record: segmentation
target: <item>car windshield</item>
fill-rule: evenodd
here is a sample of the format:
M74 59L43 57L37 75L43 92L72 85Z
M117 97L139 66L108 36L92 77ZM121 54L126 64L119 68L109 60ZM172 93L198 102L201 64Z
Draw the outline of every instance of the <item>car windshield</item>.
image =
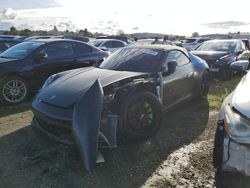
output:
M96 47L98 47L104 42L101 40L93 40L89 42L90 44Z
M156 40L152 39L143 39L139 40L133 43L135 45L146 45L151 44Z
M13 59L22 59L26 57L27 56L41 45L44 43L42 42L23 42L21 43L16 45L10 48L4 52L0 54L0 57L4 58Z
M230 52L234 51L236 44L236 42L232 41L208 41L210 42L205 42L196 49L196 51L223 51Z
M196 39L187 39L183 42L186 43L191 43L196 41Z
M125 71L142 72L153 73L157 72L162 62L163 56L163 51L158 49L140 48L124 48L122 49L117 51L100 65L100 68L114 70Z

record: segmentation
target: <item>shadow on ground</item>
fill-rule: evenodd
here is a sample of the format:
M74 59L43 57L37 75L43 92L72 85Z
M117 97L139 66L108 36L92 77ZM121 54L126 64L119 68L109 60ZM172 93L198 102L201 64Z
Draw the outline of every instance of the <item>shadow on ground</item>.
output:
M73 146L68 146L59 144L40 132L29 126L18 130L0 138L0 183L2 187L61 187L96 187L108 188L113 187L139 187L145 183L152 174L174 150L190 143L195 139L206 129L209 116L209 111L208 102L190 101L171 112L165 113L163 124L159 132L151 139L144 143L124 144L115 149L102 151L107 162L98 165L93 172L87 172L83 167L77 148Z
M31 109L31 102L27 102L25 103L24 103L16 105L2 106L0 104L0 118L6 116L14 114L23 112Z

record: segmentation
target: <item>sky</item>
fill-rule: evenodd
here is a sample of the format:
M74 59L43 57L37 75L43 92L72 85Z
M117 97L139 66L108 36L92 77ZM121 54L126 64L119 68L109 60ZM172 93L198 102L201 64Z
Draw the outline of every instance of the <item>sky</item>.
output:
M55 25L60 30L66 30L74 31L87 28L90 32L102 32L108 34L116 34L120 29L126 33L150 32L157 33L161 33L177 35L190 35L194 32L201 34L239 32L250 32L250 0L244 0L231 1L227 0L143 0L93 0L89 1L83 0L0 0L0 30L8 30L12 25L18 29L43 30L51 30Z

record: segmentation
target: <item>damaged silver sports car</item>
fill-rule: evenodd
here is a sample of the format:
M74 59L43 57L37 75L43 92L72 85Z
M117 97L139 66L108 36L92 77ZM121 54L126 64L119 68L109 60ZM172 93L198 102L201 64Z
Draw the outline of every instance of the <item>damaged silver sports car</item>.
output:
M177 46L150 45L148 46L132 46L126 47L116 52L108 58L98 67L91 67L78 69L59 73L49 77L40 91L37 95L32 104L34 115L34 124L51 137L65 143L70 143L72 139L79 147L86 168L90 170L94 168L96 163L98 150L101 146L115 147L117 144L117 133L127 139L135 141L139 141L147 139L157 132L161 124L162 112L173 108L182 102L192 98L201 98L206 97L208 91L210 74L208 65L201 59Z

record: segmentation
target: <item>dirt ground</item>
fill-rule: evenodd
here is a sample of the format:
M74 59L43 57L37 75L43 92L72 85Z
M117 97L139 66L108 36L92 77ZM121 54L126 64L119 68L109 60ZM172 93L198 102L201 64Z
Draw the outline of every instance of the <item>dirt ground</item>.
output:
M209 103L206 101L191 101L164 115L164 122L159 132L152 138L145 143L122 144L118 147L112 150L102 150L106 163L98 164L94 172L89 172L84 169L77 148L73 146L59 144L31 126L32 114L29 103L13 106L0 108L0 188L19 187L19 188L40 187L56 187L60 188L69 187L88 187L101 188L120 187L124 188L131 187L215 187L214 174L214 170L212 164L212 151L214 135L217 119L218 110L209 108Z

